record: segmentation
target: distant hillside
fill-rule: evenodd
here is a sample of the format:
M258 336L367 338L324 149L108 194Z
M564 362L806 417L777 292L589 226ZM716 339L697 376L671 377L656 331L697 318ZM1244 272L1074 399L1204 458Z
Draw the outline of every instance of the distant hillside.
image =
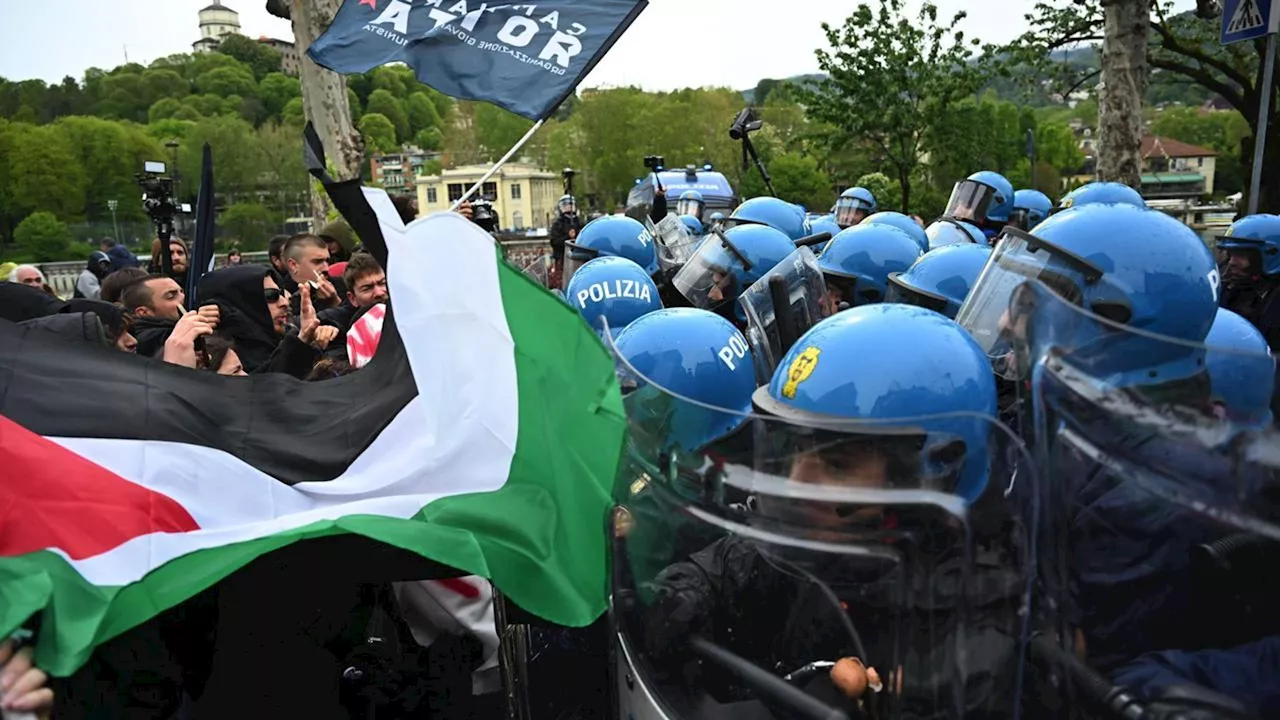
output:
M779 84L788 83L809 83L823 79L827 76L822 73L813 73L793 76L781 79L763 79L757 83L755 88L740 91L748 105L764 104L762 100L759 104L756 99L759 94L766 94Z

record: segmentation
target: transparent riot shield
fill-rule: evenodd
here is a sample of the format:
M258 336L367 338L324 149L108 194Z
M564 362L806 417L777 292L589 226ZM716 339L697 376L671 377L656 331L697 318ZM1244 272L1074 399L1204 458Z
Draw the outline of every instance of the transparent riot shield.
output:
M693 234L677 215L670 213L655 226L647 217L645 222L652 235L658 239L658 260L663 271L673 273L686 264L703 238Z
M822 303L828 294L824 276L812 251L807 247L800 247L744 292L738 300L744 311L747 321L746 337L752 350L758 384L767 384L782 357L796 340L828 314ZM778 314L779 299L787 310Z
M1280 554L1280 437L1248 402L1268 405L1274 388L1275 362L1268 352L1249 353L1161 336L1095 315L1069 299L1070 291L1032 276L1008 274L980 287L982 306L1005 341L1007 369L1026 383L1027 433L1042 481L1038 570L1045 595L1037 625L1044 644L1034 655L1057 665L1077 703L1115 707L1112 691L1123 684L1132 707L1167 705L1180 685L1252 709L1251 691L1280 677L1280 661L1245 657L1242 664L1268 680L1237 683L1236 679L1197 657L1240 658L1243 650L1280 637L1280 624L1272 610L1280 596L1272 569ZM1228 389L1241 378L1257 379L1254 398Z
M763 414L741 416L740 430L700 448L683 447L674 426L692 416L731 413L674 396L630 371L635 385L625 398L631 430L615 491L612 615L620 718L839 718L1020 717L1033 564L1034 513L1025 500L1036 497L1034 467L1011 432L991 417L959 415L864 423L823 418L791 423ZM972 467L981 467L983 482L968 498L955 493Z
M544 254L534 259L520 269L522 272L536 281L541 285L545 287L550 287L549 276L552 266L552 258L550 254Z

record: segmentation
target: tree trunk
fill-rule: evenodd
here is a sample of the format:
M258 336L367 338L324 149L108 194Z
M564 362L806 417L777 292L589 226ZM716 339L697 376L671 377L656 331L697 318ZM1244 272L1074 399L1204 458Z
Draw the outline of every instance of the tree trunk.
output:
M901 193L901 207L900 211L905 214L909 213L911 194L911 187L909 171L905 172L900 170L898 174Z
M1101 62L1102 87L1099 97L1099 128L1098 173L1100 180L1119 182L1138 188L1141 174L1142 104L1147 78L1147 46L1150 17L1150 0L1104 0L1104 38Z
M341 0L291 0L291 18L297 51L300 57L300 72L305 115L314 125L323 145L330 172L336 179L345 180L359 177L364 155L363 138L354 128L349 104L345 79L340 75L316 65L305 53L311 44L326 30L341 4ZM311 183L312 214L317 229L325 223L330 207L327 196L317 183Z

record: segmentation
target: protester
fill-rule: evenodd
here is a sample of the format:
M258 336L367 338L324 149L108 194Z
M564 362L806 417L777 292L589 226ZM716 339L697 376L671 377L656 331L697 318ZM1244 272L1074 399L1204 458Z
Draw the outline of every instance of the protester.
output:
M212 371L221 375L240 376L247 376L239 356L235 351L233 341L226 336L216 332L205 336L204 351L199 361L200 369Z
M283 250L291 236L287 235L275 235L268 243L268 258L271 266L284 283L281 287L290 292L296 292L296 287L289 278L288 270L283 257Z
M124 288L119 303L136 317L135 327L138 344L137 353L150 357L160 354L174 326L184 313L185 293L175 280L163 275L153 274Z
M318 236L307 234L300 234L291 237L284 247L283 253L286 269L294 285L301 286L305 284L310 285L314 305L316 312L339 305L341 298L328 275L330 253L328 245ZM298 314L296 298L292 306L294 314Z
M140 263L136 255L125 246L108 237L101 240L100 248L111 260L110 270L114 272L126 268L140 268Z
M126 287L141 279L148 277L148 273L140 267L126 267L112 272L103 279L100 288L100 299L107 302L115 303L120 301L121 294Z
M326 354L345 358L346 348L346 334L354 321L363 311L376 304L387 301L388 297L386 275L376 259L368 253L355 253L345 267L342 281L348 289L344 301L336 307L323 310L318 313L318 318L323 325L338 328L338 334Z
M123 352L135 354L138 342L132 333L134 317L121 306L99 300L83 299L72 299L61 309L61 313L92 313L98 318L102 325L108 344Z
M338 328L319 325L310 298L310 287L306 283L300 287L301 309L297 330L289 328L289 295L279 288L272 274L264 266L242 265L235 267L219 269L205 275L200 279L199 294L202 302L216 305L219 310L218 329L234 341L236 351L247 373L282 372L304 379L322 352L338 334Z
M101 251L94 251L90 256L86 265L86 269L81 272L77 279L75 286L74 297L95 300L100 299L100 282L106 277L110 270L110 260L106 253Z
M34 265L25 264L16 266L9 274L8 279L9 282L17 283L40 289L47 287L47 281L42 271Z
M22 712L47 714L52 707L54 700L53 690L47 686L48 676L33 663L33 648L27 647L19 648L13 639L0 640L0 710L17 713Z
M226 265L228 266L239 265L242 261L240 250L234 248L228 253Z

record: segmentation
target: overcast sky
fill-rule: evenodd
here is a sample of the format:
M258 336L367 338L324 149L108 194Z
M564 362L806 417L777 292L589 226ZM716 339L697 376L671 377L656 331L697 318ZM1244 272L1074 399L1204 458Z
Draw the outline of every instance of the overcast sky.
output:
M653 91L692 86L726 86L745 90L764 77L780 78L817 70L813 49L825 44L821 22L839 23L855 4L849 0L654 0L581 87L636 85ZM211 0L64 0L54 3L0 0L0 76L13 80L37 77L55 83L68 74L80 80L88 67L112 68L128 60L145 64L172 53L189 52L198 35L197 11ZM1025 29L1024 15L1034 0L935 0L944 18L962 8L970 13L963 26L967 33L989 42L1005 42ZM243 33L251 37L262 35L292 39L289 24L266 13L264 0L224 0L225 4L240 13ZM914 13L921 0L906 0ZM1179 0L1178 5L1194 5L1194 0Z

